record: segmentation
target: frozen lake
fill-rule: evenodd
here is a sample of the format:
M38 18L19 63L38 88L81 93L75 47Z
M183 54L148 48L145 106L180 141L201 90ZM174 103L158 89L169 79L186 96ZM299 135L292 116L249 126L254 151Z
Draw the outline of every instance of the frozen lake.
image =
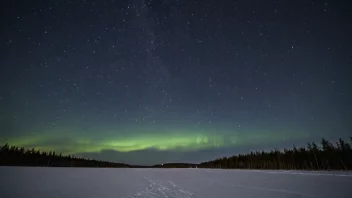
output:
M315 172L281 171L231 170L199 169L131 169L83 168L53 168L19 167L0 167L0 198L97 198L148 197L207 198L296 198L311 197L348 198L352 197L352 172Z

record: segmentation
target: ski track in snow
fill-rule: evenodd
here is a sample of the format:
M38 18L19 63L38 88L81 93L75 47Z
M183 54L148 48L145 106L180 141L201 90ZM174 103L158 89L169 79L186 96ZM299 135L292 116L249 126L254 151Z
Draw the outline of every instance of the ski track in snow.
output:
M0 198L45 198L49 197L58 198L101 198L205 198L258 198L350 198L352 193L352 172L334 171L328 172L272 170L236 170L202 169L120 169L78 168L49 168L17 167L0 167Z
M124 198L147 197L151 197L155 198L162 197L187 198L193 198L194 193L189 192L179 188L175 183L171 181L153 180L144 177L149 183L149 187L146 188L146 190L139 192L127 197L121 197ZM282 189L268 188L263 187L246 185L234 184L226 184L213 179L207 178L203 178L203 179L215 184L228 187L235 188L239 188L260 191L269 191L279 193L289 194L301 196L301 197L318 198L318 196ZM328 174L317 173L305 172L293 172L289 170L287 171L273 171L251 170L240 170L243 172L247 172L271 174L289 174L296 175L319 176L334 176L351 177L352 175L348 174L332 174L334 173ZM197 169L208 173L212 173L212 171L207 169Z
M178 186L173 182L171 181L153 180L146 177L143 178L149 182L149 186L143 191L141 191L130 196L124 197L121 198L135 198L139 197L148 198L162 198L162 197L166 198L170 197L171 198L192 198L194 194L194 193L186 191Z

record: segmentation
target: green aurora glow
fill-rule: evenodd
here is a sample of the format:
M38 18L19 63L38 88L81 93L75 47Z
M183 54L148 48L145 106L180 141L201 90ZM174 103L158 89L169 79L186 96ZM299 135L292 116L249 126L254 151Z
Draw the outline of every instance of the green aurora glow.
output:
M278 133L267 131L262 131L255 133L246 133L247 135L232 132L228 130L217 131L196 129L192 131L186 130L175 130L164 133L160 131L153 133L145 133L145 130L135 131L129 135L126 133L114 133L118 135L105 135L101 138L97 138L86 134L78 133L74 133L63 128L56 128L48 133L37 133L37 135L28 135L20 137L15 137L4 139L0 139L0 143L8 142L9 144L29 148L33 147L45 151L51 150L68 154L99 152L103 150L112 150L120 152L128 152L141 150L152 149L163 151L167 150L188 151L193 151L205 149L234 147L234 148L245 145L254 145L260 143L278 143L286 138L297 139L307 137L304 133L299 134L288 131L287 133ZM113 134L111 131L106 133L100 131L100 134ZM66 133L59 133L56 131L66 131ZM137 130L135 127L133 130Z

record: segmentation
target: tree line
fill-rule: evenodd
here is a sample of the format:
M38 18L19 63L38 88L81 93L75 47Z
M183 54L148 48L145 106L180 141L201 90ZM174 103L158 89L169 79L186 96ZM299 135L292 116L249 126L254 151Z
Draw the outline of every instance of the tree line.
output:
M318 146L315 142L308 143L306 147L297 148L294 146L290 149L274 149L268 152L262 151L251 152L247 154L242 154L220 158L198 164L178 163L159 164L152 166L135 166L126 164L95 160L82 157L77 157L70 155L64 155L56 153L53 151L47 152L34 149L26 149L21 147L5 145L0 147L0 166L35 166L58 167L92 167L131 168L210 168L233 169L277 169L300 170L352 170L352 136L349 143L340 138L335 144L331 143L327 140L323 138Z
M292 149L282 149L284 150L275 149L268 152L261 151L253 152L246 154L237 155L230 157L225 157L210 161L201 163L198 167L203 168L213 168L236 169L279 169L302 170L352 170L352 136L349 143L340 138L335 144L334 144L323 138L321 139L320 146L313 142L308 143L306 147L296 148L294 145Z
M0 147L0 166L34 166L57 167L116 167L114 168L131 167L126 164L109 162L105 161L101 161L90 159L83 157L77 157L70 155L64 155L50 151L51 152L40 151L33 148L31 149L26 149L22 147L12 146L6 144Z
M184 163L166 163L164 164L157 164L152 166L152 168L196 168L198 164Z

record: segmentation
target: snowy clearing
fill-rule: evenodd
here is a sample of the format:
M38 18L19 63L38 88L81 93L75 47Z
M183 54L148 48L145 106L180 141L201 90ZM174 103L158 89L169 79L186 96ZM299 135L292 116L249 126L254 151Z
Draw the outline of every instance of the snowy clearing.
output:
M98 168L50 168L28 167L0 167L0 197L3 198L79 198L133 198L137 197L200 198L230 198L234 197L243 198L299 198L307 197L314 198L320 197L335 198L351 197L352 193L352 172L320 172L298 171L284 171L270 170L266 171L258 170L227 170L205 169L120 169Z

